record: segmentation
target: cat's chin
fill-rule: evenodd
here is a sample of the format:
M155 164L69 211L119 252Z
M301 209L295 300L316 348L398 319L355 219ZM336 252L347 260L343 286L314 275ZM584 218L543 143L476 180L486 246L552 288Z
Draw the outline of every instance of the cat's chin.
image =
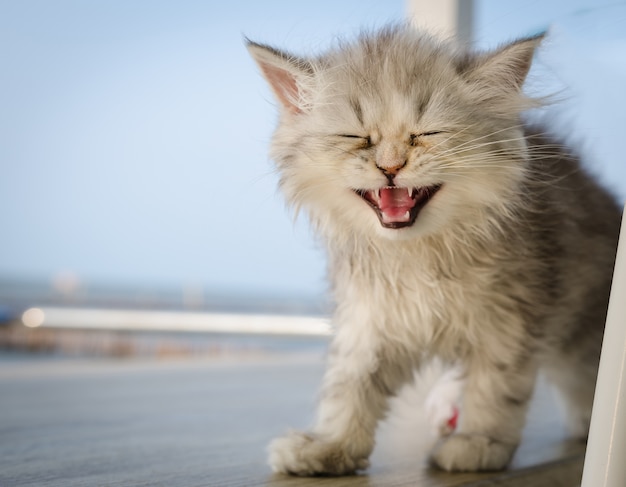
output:
M434 233L436 229L432 225L423 221L420 217L417 222L410 226L399 228L389 228L378 224L376 230L376 234L380 237L386 240L397 241L406 241L421 238Z

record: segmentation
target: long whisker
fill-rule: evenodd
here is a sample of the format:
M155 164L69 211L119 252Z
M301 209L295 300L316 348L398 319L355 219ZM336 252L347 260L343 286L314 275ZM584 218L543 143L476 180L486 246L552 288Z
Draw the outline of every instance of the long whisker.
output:
M514 129L518 129L523 127L523 125L519 124L517 125L511 126L498 130L489 133L479 137L476 137L472 139L462 143L456 145L453 149L461 148L467 145L486 138L491 137L500 133ZM445 140L448 141L453 137L455 137L462 133L466 130L472 127L477 124L473 124L466 127L462 130L454 133ZM441 144L437 144L432 147L429 150L436 148L436 147Z
M467 145L470 143L460 144L459 146L453 147L449 149L438 154L438 155L455 154L463 153L471 151L478 149L483 149L490 146L499 145L510 142L517 142L525 139L522 137L515 137L517 138L504 139L500 139L493 141L479 143L475 143L472 145Z

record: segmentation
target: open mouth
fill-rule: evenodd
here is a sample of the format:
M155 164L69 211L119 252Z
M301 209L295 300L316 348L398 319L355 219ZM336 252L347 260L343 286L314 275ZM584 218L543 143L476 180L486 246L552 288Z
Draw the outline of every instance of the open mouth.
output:
M441 184L426 187L412 188L389 186L374 190L355 190L356 194L362 197L375 211L383 227L388 228L397 229L412 226L415 222L420 212L432 198L441 188Z

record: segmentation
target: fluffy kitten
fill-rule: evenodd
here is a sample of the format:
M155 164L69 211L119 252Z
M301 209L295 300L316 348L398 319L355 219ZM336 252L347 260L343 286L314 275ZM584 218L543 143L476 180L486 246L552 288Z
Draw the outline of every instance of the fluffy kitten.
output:
M523 124L521 112L537 104L520 91L541 37L525 38L488 53L468 53L401 26L361 35L355 42L342 44L319 57L301 58L251 41L248 47L280 103L280 119L270 150L280 172L282 189L293 208L305 210L327 245L330 275L336 304L334 335L315 425L310 433L292 432L270 444L270 462L275 471L300 475L349 474L367 467L377 423L385 414L389 398L414 377L412 372L431 357L463 365L465 386L457 432L441 439L432 453L432 462L449 472L500 469L508 464L518 444L539 366L557 386L568 403L568 422L574 435L587 435L620 219L616 202L587 175L571 152L540 130Z

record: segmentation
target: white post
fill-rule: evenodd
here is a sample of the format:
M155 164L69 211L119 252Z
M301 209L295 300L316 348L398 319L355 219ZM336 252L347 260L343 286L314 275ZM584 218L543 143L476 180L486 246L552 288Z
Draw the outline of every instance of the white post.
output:
M407 0L408 16L412 24L416 27L448 39L452 38L457 40L460 43L467 44L472 41L473 29L474 0Z
M593 407L590 430L585 458L583 476L581 487L624 487L626 483L626 212L625 210L620 233L620 244L618 248L605 330Z

